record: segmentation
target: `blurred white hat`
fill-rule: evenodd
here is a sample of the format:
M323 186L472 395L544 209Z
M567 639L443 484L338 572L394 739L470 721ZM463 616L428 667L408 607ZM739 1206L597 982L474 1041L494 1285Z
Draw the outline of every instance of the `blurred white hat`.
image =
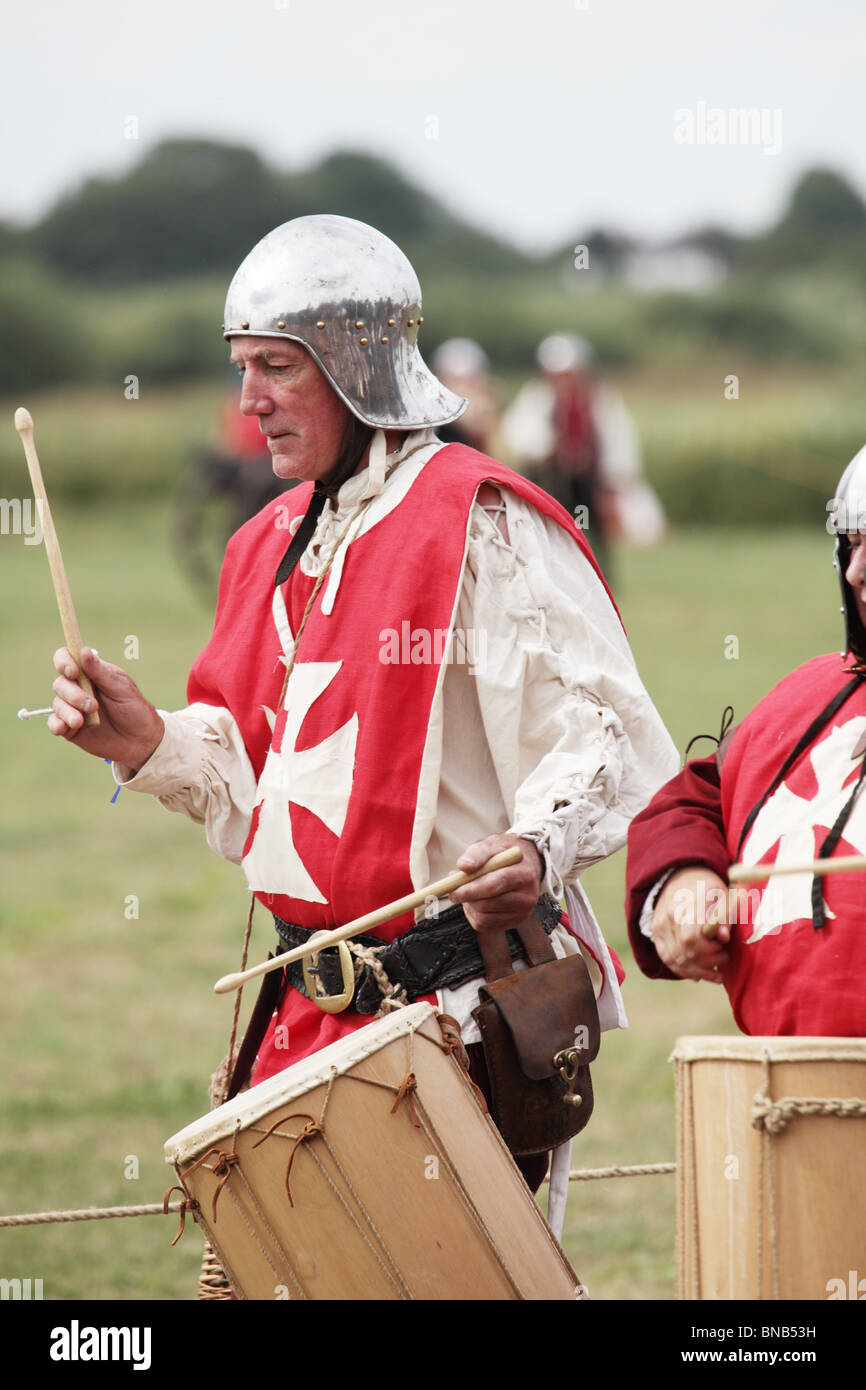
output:
M434 353L431 362L432 368L435 374L460 378L486 374L490 368L490 362L482 347L476 342L467 338L453 338L442 343Z
M558 333L546 337L537 348L536 361L543 371L550 373L559 373L581 370L590 364L594 356L592 345L585 339L576 334L568 333Z

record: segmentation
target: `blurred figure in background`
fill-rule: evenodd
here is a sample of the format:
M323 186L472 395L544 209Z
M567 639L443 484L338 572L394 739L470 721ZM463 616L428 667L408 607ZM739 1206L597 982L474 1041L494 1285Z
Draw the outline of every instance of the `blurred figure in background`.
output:
M274 474L270 449L256 418L242 415L240 408L240 380L234 369L228 379L210 442L195 451L193 462L183 479L176 500L172 526L174 547L178 562L206 603L212 604L216 594L219 573L227 541L235 531L281 493L296 485L294 480L282 480Z
M665 532L665 518L658 498L642 477L641 446L631 417L620 395L597 379L592 345L574 333L557 333L542 340L535 357L541 374L524 385L502 417L503 441L514 463L560 502L585 532L607 578L611 578L610 540L618 536L641 546L655 543Z
M442 343L432 356L432 368L435 374L448 388L470 401L466 411L458 420L437 429L437 436L445 443L461 443L495 457L498 451L498 407L490 375L490 362L482 347L472 339L454 338Z

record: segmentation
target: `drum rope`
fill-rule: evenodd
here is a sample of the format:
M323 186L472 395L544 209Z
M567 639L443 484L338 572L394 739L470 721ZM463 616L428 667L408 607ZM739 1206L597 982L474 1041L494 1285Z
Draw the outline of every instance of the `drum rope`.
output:
M236 992L229 1046L226 1058L213 1079L212 1088L215 1088L222 1072L222 1087L217 1104L224 1104L227 1098L235 1062L235 1049L243 988L241 987ZM249 909L242 950L241 972L246 970L251 929L255 904L255 895L251 892Z
M773 1136L781 1134L794 1116L836 1116L842 1118L866 1118L866 1101L859 1098L784 1097L774 1101L771 1096L771 1054L765 1050L762 1055L763 1073L763 1091L753 1096L751 1125L761 1131L761 1162L759 1170L757 1241L757 1261L758 1299L762 1297L763 1280L764 1172L766 1167L769 1202L770 1235L773 1264L773 1297L778 1301L781 1297L773 1144Z
M229 1296L226 1287L226 1275L222 1264L209 1241L206 1241L202 1261L197 1298L201 1301L226 1301Z
M230 1153L220 1149L216 1146L212 1146L179 1175L184 1179L201 1166L207 1167L219 1180L213 1194L212 1205L212 1219L216 1221L216 1213L217 1201L229 1178L232 1167L239 1163L240 1159L236 1152L236 1146ZM216 1163L212 1166L205 1162L213 1154L217 1154ZM183 1228L183 1222L181 1222L181 1232Z
M773 1261L774 1300L780 1300L780 1284L773 1157L770 1126L757 1124L761 1129L761 1152L758 1177L758 1214L756 1234L757 1300L763 1300L764 1238L764 1176L766 1168L770 1197L770 1238ZM770 1091L771 1079L770 1054L766 1049L761 1053L764 1092L763 1099L771 1106ZM755 1125L754 1104L752 1124Z
M417 1112L420 1117L420 1124L428 1143L435 1147L439 1161L443 1163L468 1216L474 1222L477 1229L488 1242L500 1265L504 1275L516 1295L520 1298L520 1287L505 1257L493 1238L491 1232L484 1226L459 1174L448 1156L445 1146L432 1120L419 1099ZM420 1036L441 1052L441 1044L422 1032ZM414 1068L414 1049L408 1055L408 1065ZM410 1032L410 1043L414 1043L415 1029Z
M314 1117L305 1112L295 1112L277 1120L252 1147L256 1148L277 1132L279 1137L289 1139L292 1143L285 1176L285 1186L289 1207L295 1207L290 1187L291 1171L298 1151L301 1145L319 1135L324 1135L322 1123L316 1121ZM308 1122L296 1136L280 1134L276 1127L297 1118L303 1118Z
M373 1255L388 1280L407 1301L412 1299L411 1291L406 1284L388 1252L387 1247L373 1220L330 1144L323 1134L323 1142L332 1161L379 1246L378 1251L359 1221L318 1156L313 1150L307 1150L316 1163L320 1172L364 1242Z
M790 1119L797 1115L824 1116L834 1115L844 1118L866 1118L866 1101L856 1098L787 1097L773 1102L767 1094L754 1096L751 1120L753 1127L763 1129L771 1134L778 1134L784 1131Z
M333 1067L321 1110L316 1133L306 1137L319 1137L379 1246L378 1251L370 1240L368 1235L350 1208L317 1154L312 1148L308 1147L307 1151L349 1218L393 1287L407 1299L411 1299L411 1292L391 1259L386 1246L375 1224L328 1140L324 1130L325 1115L338 1073ZM280 1135L276 1128L277 1121L258 1143L275 1133L280 1137L296 1141L289 1162L290 1167L300 1142L305 1136ZM383 1256L391 1268L383 1261Z
M677 1061L676 1100L677 1112L676 1163L670 1167L678 1173L676 1216L676 1284L675 1295L677 1299L693 1298L700 1299L700 1248L697 1200L695 1176L696 1168L694 1111L691 1070ZM687 1256L690 1256L689 1267L687 1271ZM687 1136L692 1137L690 1149Z
M243 1183L261 1226L265 1229L284 1262L284 1268L280 1269L275 1265L260 1236L259 1231L252 1223L243 1205L230 1186L229 1195L236 1210L244 1222L254 1242L258 1247L264 1259L271 1269L277 1280L275 1291L279 1287L285 1287L284 1280L287 1272L294 1284L300 1300L308 1300L308 1296L292 1264L288 1253L271 1227L240 1165L237 1169L237 1174Z
M682 1281L684 1276L686 1245L683 1217L683 1186L681 1180L677 1185L675 1215L675 1296L678 1300L683 1297ZM675 1084L676 1165L680 1175L684 1174L684 1144L683 1135L685 1124L684 1120L683 1081L681 1065L678 1060L674 1058Z

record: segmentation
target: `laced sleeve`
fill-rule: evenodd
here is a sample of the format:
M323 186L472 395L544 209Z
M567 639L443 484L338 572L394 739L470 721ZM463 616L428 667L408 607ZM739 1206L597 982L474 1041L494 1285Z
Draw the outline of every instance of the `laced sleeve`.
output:
M165 725L164 739L139 771L122 764L113 764L114 777L121 786L153 795L168 810L183 814L204 827L209 846L224 858L237 864L241 861L254 804L256 779L236 722L227 709L203 704L195 704L175 713L160 711Z
M483 659L476 667L478 697L487 740L505 804L513 818L510 831L535 843L545 863L545 888L557 898L586 868L623 846L630 821L677 768L677 753L639 678L622 626L601 582L568 533L512 493L484 485L471 524L467 576L458 620L484 634Z

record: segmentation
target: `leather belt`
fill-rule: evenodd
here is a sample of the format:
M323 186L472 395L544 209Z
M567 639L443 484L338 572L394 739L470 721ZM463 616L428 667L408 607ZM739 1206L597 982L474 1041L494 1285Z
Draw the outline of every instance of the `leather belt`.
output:
M469 923L460 905L448 908L433 920L418 923L390 944L383 946L381 939L371 936L353 937L352 941L377 950L379 961L393 984L402 986L410 1003L443 987L454 987L475 976L483 975L485 968L476 932ZM370 968L365 964L350 1007L364 1016L377 1013L381 1004L381 993ZM337 948L331 948L320 953L318 961L319 980L326 994L339 994L344 987ZM288 923L275 916L274 921L280 941L278 953L305 943L314 930ZM548 936L562 918L561 908L552 898L543 894L537 905L537 914ZM289 984L306 997L310 997L304 980L302 962L296 962L284 968ZM516 930L509 930L503 934L511 959L525 958L524 946Z

